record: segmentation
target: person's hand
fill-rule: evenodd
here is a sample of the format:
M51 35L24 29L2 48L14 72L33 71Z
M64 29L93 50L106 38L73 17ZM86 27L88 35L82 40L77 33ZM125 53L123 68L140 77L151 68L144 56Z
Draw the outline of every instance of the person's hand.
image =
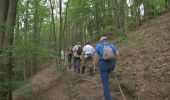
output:
M116 60L117 59L119 55L119 52L118 49L114 55L114 59Z

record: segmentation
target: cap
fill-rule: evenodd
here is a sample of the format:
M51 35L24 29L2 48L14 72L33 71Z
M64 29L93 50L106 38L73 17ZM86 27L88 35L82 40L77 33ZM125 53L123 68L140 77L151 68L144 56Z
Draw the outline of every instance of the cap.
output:
M82 42L78 42L76 43L80 45L81 43Z
M101 36L100 41L106 40L108 38L104 37L102 37Z

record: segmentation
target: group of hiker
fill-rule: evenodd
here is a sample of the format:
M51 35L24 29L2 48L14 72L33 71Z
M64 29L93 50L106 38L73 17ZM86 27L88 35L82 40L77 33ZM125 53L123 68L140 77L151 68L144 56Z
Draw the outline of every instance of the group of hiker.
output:
M110 93L109 86L109 76L110 72L114 70L116 62L116 60L118 53L116 48L114 44L107 41L107 37L101 37L100 39L100 43L97 44L95 48L92 46L90 42L87 42L84 47L82 47L80 42L78 42L71 50L71 48L69 49L67 54L69 66L70 69L71 67L71 60L73 56L74 73L75 72L79 73L83 73L85 72L85 68L88 67L89 69L89 75L92 76L93 76L94 72L97 68L98 67L100 74L102 82L104 95L105 99L106 100L112 100Z
M94 65L92 61L93 61L93 58L95 51L94 47L89 43L91 42L87 42L84 47L82 46L80 42L78 42L73 48L68 50L67 56L68 58L69 68L71 68L71 60L73 55L74 70L74 72L80 73L84 73L85 72L85 68L88 67L89 67L89 74L92 75L93 75L93 71L94 67L93 67Z

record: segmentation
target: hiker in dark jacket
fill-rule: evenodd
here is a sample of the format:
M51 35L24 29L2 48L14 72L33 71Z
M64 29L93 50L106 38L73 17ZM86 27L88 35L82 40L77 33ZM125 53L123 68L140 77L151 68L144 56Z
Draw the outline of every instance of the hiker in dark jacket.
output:
M100 43L98 44L97 45L95 49L95 54L94 56L95 60L94 58L95 67L98 66L97 63L98 65L98 60L99 62L99 67L101 79L102 81L103 89L105 100L112 100L111 98L109 86L109 76L110 72L114 70L116 62L116 56L115 56L117 51L116 47L112 44L106 41L107 38L105 37L101 37L100 39ZM104 55L106 51L103 50L105 50L105 46L108 46L109 47L111 52L109 53L112 53L112 59L107 59L104 57L108 55Z

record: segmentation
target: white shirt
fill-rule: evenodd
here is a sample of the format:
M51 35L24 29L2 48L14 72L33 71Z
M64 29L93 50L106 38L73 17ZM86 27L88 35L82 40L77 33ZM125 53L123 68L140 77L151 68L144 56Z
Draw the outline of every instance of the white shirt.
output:
M95 49L90 45L85 45L83 49L83 51L85 55L89 54L93 54L95 51Z

